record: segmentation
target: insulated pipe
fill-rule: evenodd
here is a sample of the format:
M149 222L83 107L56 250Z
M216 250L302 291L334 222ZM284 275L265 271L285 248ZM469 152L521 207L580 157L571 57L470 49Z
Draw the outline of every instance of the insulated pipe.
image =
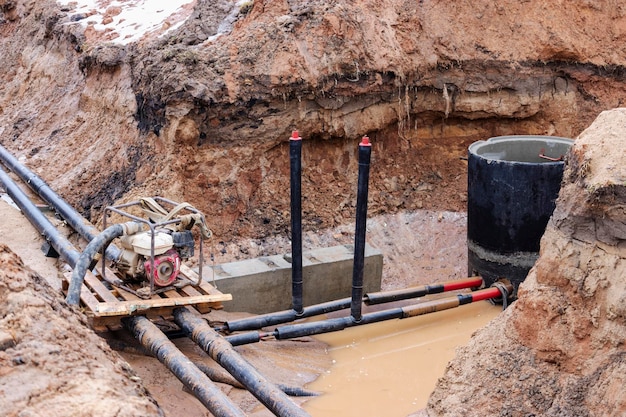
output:
M430 294L434 294L468 288L477 288L484 284L481 277L471 277L463 279L432 284L403 289L388 291L367 293L364 297L364 301L366 305L373 305L380 304L402 300L420 297Z
M302 315L296 316L295 310L286 310L225 322L219 331L236 332L260 329L266 327L291 322L300 318L306 318L341 310L351 307L351 298L346 298L304 307ZM363 300L366 305L382 304L397 301L420 297L427 295L469 288L478 288L484 283L480 277L472 277L461 279L398 290L368 293L364 295ZM228 341L231 337L237 344L239 334L234 336L227 336Z
M303 308L303 313L298 316L294 310L287 310L265 314L247 318L225 322L223 327L218 330L224 330L230 332L235 332L249 330L254 330L269 326L291 322L300 318L305 318L349 308L351 304L351 298L346 298L309 306Z
M143 230L145 224L138 222L129 222L122 224L116 224L107 228L101 233L92 239L87 246L74 265L71 279L66 300L67 304L78 305L80 301L80 294L85 275L96 255L109 245L114 239L124 235L133 234Z
M263 404L277 416L284 417L305 417L310 415L297 405L282 391L262 375L233 349L232 345L215 332L205 320L194 315L187 308L178 308L173 311L175 321L189 336L195 342L213 359L225 369Z
M141 315L122 319L123 323L141 344L164 364L196 397L214 416L225 417L245 417L245 413L239 408L198 368L149 320Z
M303 312L303 285L302 262L302 224L301 220L302 216L301 209L301 158L302 140L297 131L293 131L290 140L290 164L291 204L291 227L292 259L291 263L292 267L292 308L299 317Z
M365 244L367 209L369 173L371 153L371 145L367 136L364 136L359 146L359 162L356 216L354 259L352 289L351 311L351 315L354 321L359 322L362 316L363 280Z
M374 323L391 319L403 319L445 310L478 301L496 298L504 296L499 288L494 287L465 294L461 294L451 297L426 302L403 307L379 311L363 315L359 322L354 321L351 317L338 318L315 322L296 324L280 327L274 331L274 336L279 340L301 337L341 330L347 327L352 327L358 325ZM513 288L511 284L507 282L505 290L509 291Z
M0 145L0 160L12 171L17 175L34 191L46 202L75 230L84 238L89 241L100 233L98 229L81 215L48 186L46 182L18 161L7 149ZM107 249L106 254L107 258L114 261L118 259L121 253L117 247L112 246Z
M481 290L466 294L459 294L455 296L425 302L398 308L389 309L362 315L361 319L358 323L350 316L313 322L295 324L279 327L272 332L263 333L259 332L251 332L225 337L233 346L258 342L263 338L272 336L279 340L308 336L342 330L349 327L374 323L394 319L401 319L445 310L478 301L503 297L507 296L506 292L510 292L513 288L509 281L505 281L499 286Z
M60 234L56 228L48 219L30 200L22 190L8 175L1 167L0 170L0 180L9 195L27 218L44 237L57 252L72 266L78 261L80 254L66 238Z

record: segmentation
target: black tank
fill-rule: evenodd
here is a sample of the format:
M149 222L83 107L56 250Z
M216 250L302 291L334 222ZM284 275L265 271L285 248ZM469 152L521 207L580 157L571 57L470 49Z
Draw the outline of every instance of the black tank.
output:
M563 158L573 143L571 139L549 136L520 136L495 137L485 141L479 141L470 145L468 153L468 276L481 275L487 287L502 277L509 279L514 285L516 295L518 286L526 277L538 257L540 242L548 221L554 210L561 184L564 166Z

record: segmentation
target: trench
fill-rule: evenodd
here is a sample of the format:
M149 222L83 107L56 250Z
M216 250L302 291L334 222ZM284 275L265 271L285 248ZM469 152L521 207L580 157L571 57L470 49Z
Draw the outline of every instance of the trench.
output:
M425 406L425 402L437 379L442 373L446 363L452 358L455 347L468 340L472 332L497 315L499 309L484 303L471 308L411 319L406 324L393 321L351 329L331 335L316 336L327 344L335 365L310 387L329 393L307 403L314 415L360 415L373 410L373 403L382 408L377 411L389 415L402 415ZM377 401L358 401L366 393L371 393L372 398L376 397ZM355 314L353 302L352 315L357 321L361 320L360 310ZM357 299L361 299L361 293L357 293ZM359 220L357 216L357 237ZM459 241L463 236L455 236ZM362 233L365 224L361 224ZM443 263L450 262L444 258ZM279 331L276 337L281 338ZM366 313L363 318L370 316Z
M429 396L458 347L464 345L475 331L485 325L502 311L501 307L485 301L460 308L400 321L391 321L347 329L342 332L314 336L329 345L328 351L333 361L333 366L307 387L325 393L306 402L304 407L314 417L328 417L340 415L348 417L373 416L404 417L425 407Z

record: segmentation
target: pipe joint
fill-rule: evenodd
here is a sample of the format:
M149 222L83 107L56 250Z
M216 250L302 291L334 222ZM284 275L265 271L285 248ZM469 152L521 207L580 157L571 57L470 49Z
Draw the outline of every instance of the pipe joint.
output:
M128 235L132 235L146 230L147 228L146 224L144 223L134 221L130 221L130 222L123 223L121 224L122 230L123 235L127 236Z

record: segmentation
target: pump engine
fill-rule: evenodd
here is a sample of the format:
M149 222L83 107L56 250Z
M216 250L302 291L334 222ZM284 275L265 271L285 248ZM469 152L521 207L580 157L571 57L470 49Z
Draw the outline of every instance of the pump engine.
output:
M178 204L161 198L143 198L137 203L148 218L144 222L150 225L150 230L143 230L133 234L124 235L120 239L121 249L121 255L115 264L117 269L126 281L137 281L146 280L161 288L173 285L178 278L182 262L194 256L194 236L191 230L194 226L200 227L200 239L210 238L211 232L206 225L204 215L187 203ZM138 219L115 206L107 209L132 218ZM157 200L166 202L176 206L171 211L167 211Z

